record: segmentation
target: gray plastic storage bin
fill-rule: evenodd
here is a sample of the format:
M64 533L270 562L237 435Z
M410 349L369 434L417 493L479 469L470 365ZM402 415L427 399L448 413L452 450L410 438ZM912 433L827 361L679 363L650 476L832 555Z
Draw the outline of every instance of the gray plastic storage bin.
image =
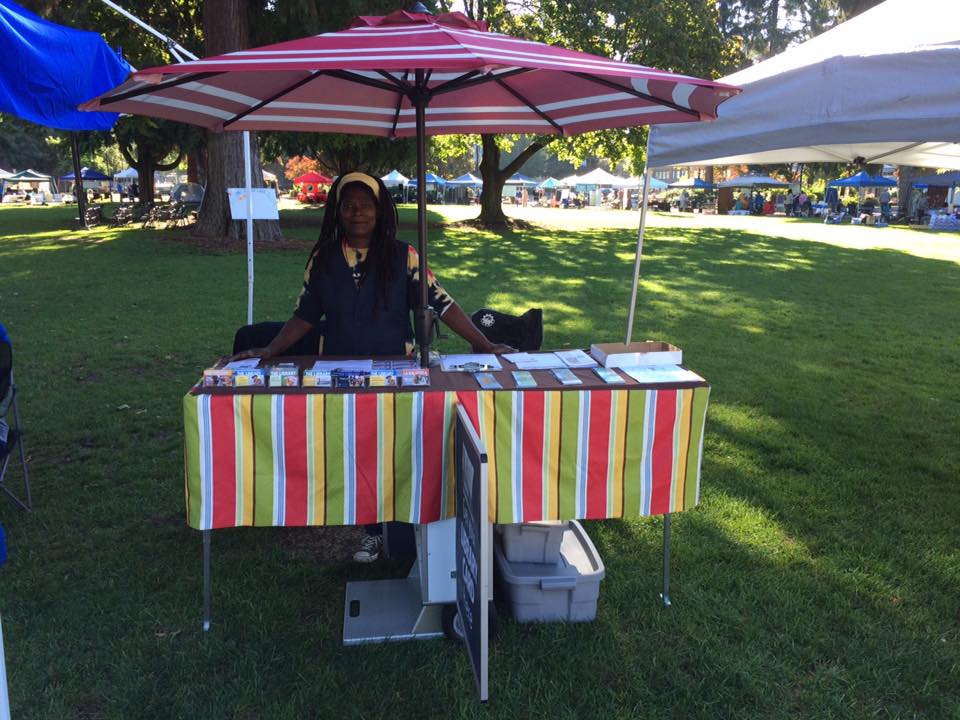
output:
M576 622L591 621L595 618L600 585L605 573L604 565L595 548L582 526L576 521L569 521L563 531L558 562L551 565L534 563L512 563L505 556L500 538L494 543L495 565L511 607L514 618L520 622Z
M503 554L510 563L539 563L554 564L558 562L563 535L568 526L568 522L558 521L545 521L521 524L497 525L496 528L501 537Z

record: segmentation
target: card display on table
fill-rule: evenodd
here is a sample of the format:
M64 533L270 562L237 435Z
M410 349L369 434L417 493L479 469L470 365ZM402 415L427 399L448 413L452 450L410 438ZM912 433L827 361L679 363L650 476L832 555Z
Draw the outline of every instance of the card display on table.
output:
M588 355L583 350L577 349L571 350L559 351L554 354L569 368L592 368L598 365L597 361Z
M557 369L552 371L557 380L564 385L575 385L582 384L582 381L568 368L564 368L562 369Z
M592 370L598 377L608 384L621 384L625 383L625 379L612 369L603 367L597 367Z
M512 373L516 386L521 389L537 387L536 380L530 372L525 370L521 370L519 371L513 371Z
M474 376L481 388L487 390L502 389L502 386L493 374L489 373L475 373Z
M698 382L703 381L702 377L677 365L661 365L657 366L651 366L628 368L621 369L637 382L647 384L689 382Z

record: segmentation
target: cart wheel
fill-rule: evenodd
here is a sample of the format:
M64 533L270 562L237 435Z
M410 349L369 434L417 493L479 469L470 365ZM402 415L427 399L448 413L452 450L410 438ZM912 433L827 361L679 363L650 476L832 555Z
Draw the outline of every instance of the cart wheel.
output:
M459 615L458 609L456 604L445 605L442 612L442 624L443 630L447 638L453 641L462 642L464 638L464 631L462 621ZM491 645L495 640L497 633L498 620L496 607L491 599L488 606L488 641Z

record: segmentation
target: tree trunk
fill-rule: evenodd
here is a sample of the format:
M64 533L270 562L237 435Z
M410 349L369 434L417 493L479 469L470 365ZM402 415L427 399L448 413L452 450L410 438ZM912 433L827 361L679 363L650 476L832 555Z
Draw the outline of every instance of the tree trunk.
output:
M898 217L914 217L916 203L912 184L916 178L933 171L928 169L911 166L900 166L898 170Z
M201 236L236 240L245 236L244 223L231 220L226 188L244 186L243 135L239 132L212 133L207 132L207 182L203 205L195 232ZM247 5L243 0L203 0L203 15L206 55L216 55L247 48L249 39ZM259 220L254 222L254 240L274 240L282 237L278 222ZM252 187L263 187L262 169L259 160L259 145L255 133L251 133Z
M481 194L481 212L477 220L479 224L486 226L505 225L508 220L502 209L502 191L506 181L522 167L524 163L538 151L544 147L545 143L540 141L532 142L503 169L499 168L500 152L496 144L495 135L483 134L482 139L483 154L480 164L480 170L483 183Z
M499 168L500 151L496 144L494 135L483 134L482 139L483 153L480 165L481 177L483 181L480 200L481 212L478 218L479 223L486 226L503 225L507 223L507 218L502 209L502 189L508 176L501 172Z

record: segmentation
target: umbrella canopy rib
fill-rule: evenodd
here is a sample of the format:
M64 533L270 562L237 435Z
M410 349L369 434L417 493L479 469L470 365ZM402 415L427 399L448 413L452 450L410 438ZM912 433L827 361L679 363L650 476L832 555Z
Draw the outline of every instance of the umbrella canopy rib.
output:
M402 89L398 88L398 93L394 116L391 129L390 137L396 137L396 129L399 121L403 100L405 96L405 93ZM407 78L409 74L409 71L405 71L401 82L405 85L407 84Z
M186 84L192 82L203 80L224 74L220 72L202 72L200 73L182 75L169 81L163 82L156 84L146 84L145 86L112 96L106 96L100 100L101 104L106 105L133 98L146 94L152 94L164 90Z
M503 79L530 72L530 68L518 68L494 75L492 72L486 73L479 77L463 80L463 78L467 78L471 73L443 84L439 85L430 91L433 95L462 90L477 85L485 84L496 78Z
M543 111L533 103L501 79L495 77L494 80L497 84L518 100L528 106L534 112L550 124L560 135L564 135L563 128Z
M317 71L310 75L276 93L267 99L262 101L227 120L223 124L224 130L234 123L259 110L271 103L315 80L320 77L328 75L328 71Z
M652 102L677 111L690 116L698 120L702 119L700 113L665 99L659 98L637 90L632 87L622 85L591 74L573 71L564 71L565 73L594 83L599 84L619 92L623 92Z

